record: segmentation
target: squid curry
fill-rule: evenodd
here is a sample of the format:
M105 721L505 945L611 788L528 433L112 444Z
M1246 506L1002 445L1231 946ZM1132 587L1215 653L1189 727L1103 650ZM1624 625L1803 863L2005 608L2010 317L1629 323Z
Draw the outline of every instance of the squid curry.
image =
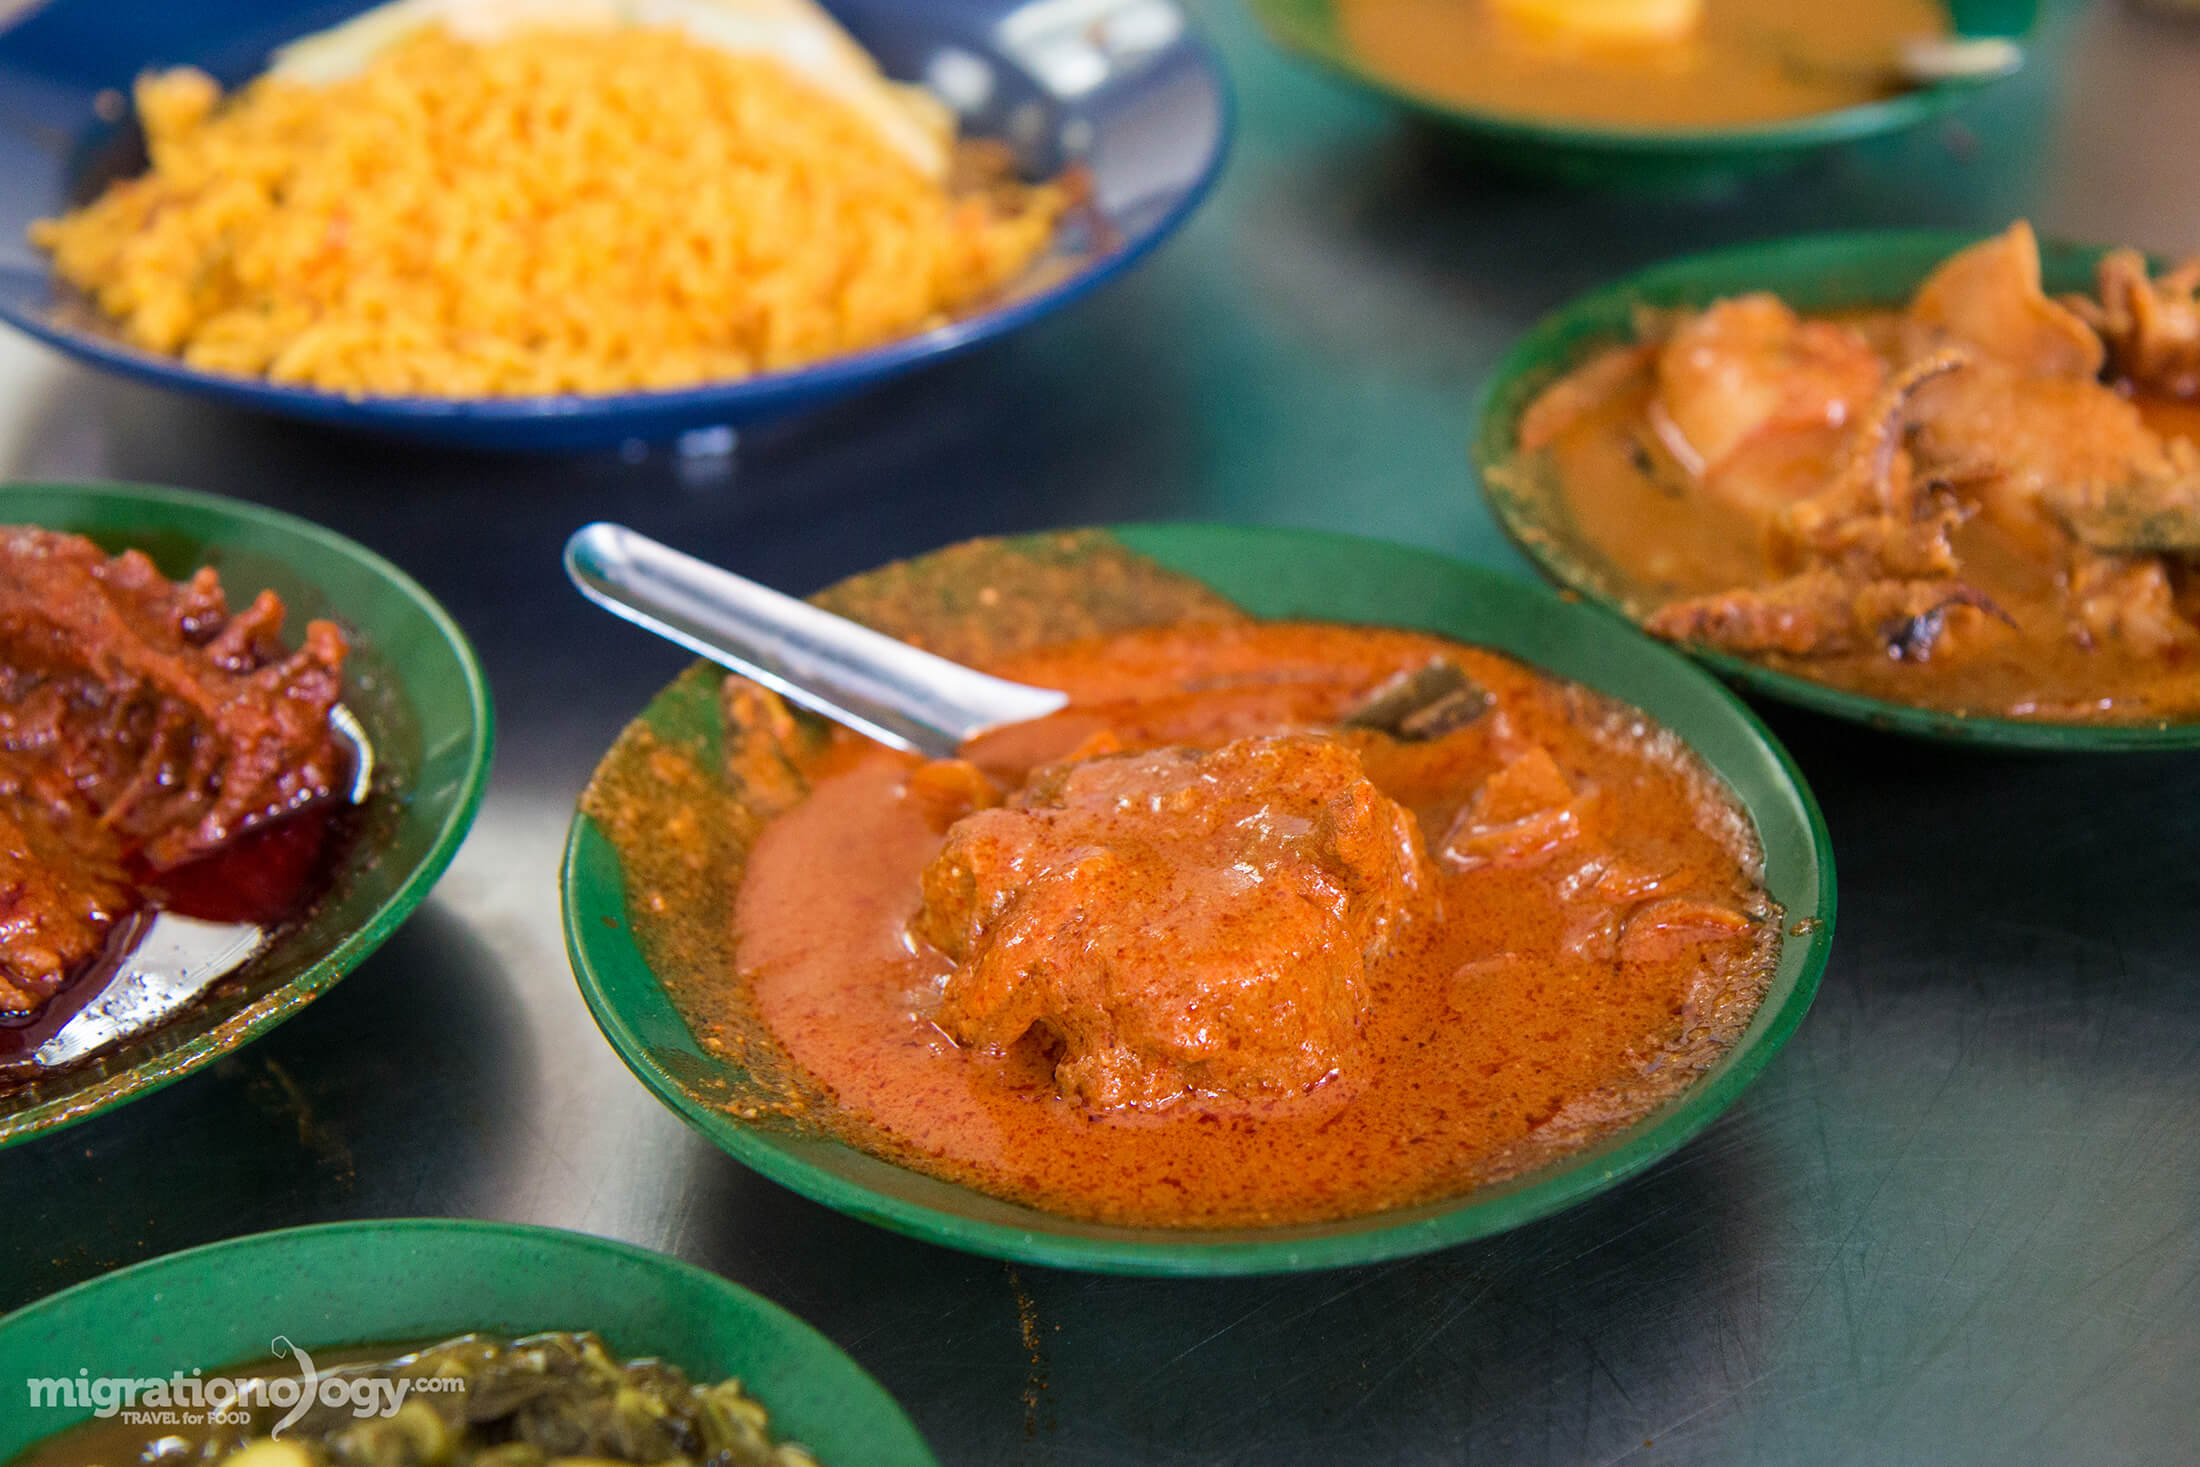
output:
M1550 486L1577 535L1628 589L1624 597L1650 631L1873 697L1966 714L2068 722L2167 723L2200 716L2200 260L2155 275L2134 250L2106 253L2092 294L2057 298L2044 291L2036 238L2023 223L1947 258L1900 308L1814 317L1762 292L1644 319L1637 341L1604 349L1546 390L1520 417L1517 456L1500 473Z

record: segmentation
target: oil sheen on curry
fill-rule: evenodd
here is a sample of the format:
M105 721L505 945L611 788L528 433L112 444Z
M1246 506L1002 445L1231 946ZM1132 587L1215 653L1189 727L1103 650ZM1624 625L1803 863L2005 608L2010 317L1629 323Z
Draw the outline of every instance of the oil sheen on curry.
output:
M1516 461L1500 469L1501 488L1548 500L1648 630L1873 697L1961 713L2066 722L2169 723L2200 717L2200 260L2156 276L2133 250L2104 255L2093 294L2055 298L2044 292L2035 237L2022 224L1946 259L1901 307L1814 318L1763 292L1643 320L1635 342L1606 349L1549 388L1521 415Z
M1333 1219L1439 1199L1538 1166L1658 1107L1731 1047L1763 996L1780 939L1752 828L1724 786L1678 741L1637 712L1498 655L1414 632L1233 618L1115 632L987 660L994 671L1073 694L1062 713L981 736L957 759L926 762L843 732L804 737L770 696L735 678L726 685L729 765L759 815L729 911L732 979L673 989L707 1049L793 1074L791 1111L887 1158L1039 1209L1117 1224L1217 1228ZM599 782L591 808L620 844L677 817L627 809ZM634 908L640 936L658 899L645 875ZM686 777L662 749L652 765L668 783Z

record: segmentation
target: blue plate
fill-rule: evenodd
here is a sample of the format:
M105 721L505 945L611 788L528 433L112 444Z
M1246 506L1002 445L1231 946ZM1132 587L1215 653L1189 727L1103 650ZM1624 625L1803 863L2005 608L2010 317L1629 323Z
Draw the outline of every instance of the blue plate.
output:
M486 399L359 397L201 371L122 344L64 311L45 259L25 242L27 225L93 196L106 182L142 167L142 138L114 104L143 69L193 63L232 86L258 73L272 48L365 9L364 1L194 0L189 4L130 7L124 24L107 0L53 0L0 33L0 317L69 354L123 376L277 414L416 439L482 448L551 450L659 438L702 426L746 424L820 405L1011 331L1077 299L1136 263L1181 224L1215 181L1228 146L1231 106L1219 60L1170 0L823 0L894 78L926 80L958 107L966 134L1007 140L1032 177L1081 162L1091 175L1092 203L1064 226L1023 287L989 309L887 345L797 370L688 389L608 395Z

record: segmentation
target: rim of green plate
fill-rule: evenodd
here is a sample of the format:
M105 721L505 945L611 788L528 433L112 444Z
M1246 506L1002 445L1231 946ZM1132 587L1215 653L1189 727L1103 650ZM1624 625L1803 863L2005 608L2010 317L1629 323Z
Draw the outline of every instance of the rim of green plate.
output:
M1938 117L1998 81L1940 84L1912 89L1884 99L1783 120L1735 126L1624 127L1548 120L1522 114L1477 110L1395 82L1359 63L1335 32L1333 0L1245 0L1266 33L1281 48L1362 89L1397 102L1462 131L1529 149L1559 153L1587 151L1669 159L1716 153L1773 154L1804 151L1906 130ZM1945 6L1964 36L2024 38L2036 25L2037 0L1949 0Z
M390 561L340 534L288 513L202 491L106 481L69 482L27 481L0 484L0 523L25 523L17 507L27 501L70 500L137 512L129 517L145 533L197 533L188 526L249 526L307 551L351 564L392 588L431 624L458 672L466 694L470 749L432 842L391 894L370 915L309 966L217 1028L0 1120L0 1148L54 1133L160 1090L272 1029L323 993L382 944L417 908L449 865L480 806L495 742L493 705L484 673L468 640L453 619L425 589ZM217 545L219 535L200 534L200 544Z
M616 852L587 815L575 814L560 874L568 953L591 1014L626 1064L658 1098L731 1156L781 1185L855 1218L955 1249L1022 1262L1117 1274L1212 1276L1288 1272L1362 1264L1432 1251L1525 1224L1605 1190L1676 1150L1723 1112L1781 1048L1808 1010L1829 952L1835 906L1833 857L1823 817L1803 775L1777 739L1736 696L1684 659L1603 610L1570 604L1530 583L1420 548L1322 531L1188 524L1112 526L1107 532L1130 549L1204 582L1257 614L1419 627L1509 651L1643 708L1690 743L1744 803L1765 847L1767 885L1785 908L1781 956L1770 991L1739 1042L1693 1086L1646 1118L1546 1168L1446 1201L1327 1223L1209 1232L1097 1225L1026 1208L905 1169L831 1142L742 1123L677 1073L706 1074L720 1062L702 1052L630 937ZM896 1194L847 1175L830 1163L852 1159L872 1177L909 1183L932 1201Z
M289 1329L305 1337L304 1321L241 1321L204 1296L225 1280L245 1276L244 1290L293 1288L319 1295L372 1292L360 1326L331 1320L328 1335L302 1338L309 1350L357 1344L404 1343L452 1330L594 1329L606 1335L695 1332L693 1315L663 1310L677 1288L710 1301L714 1312L766 1346L774 1364L673 1359L692 1374L739 1375L771 1414L774 1435L810 1445L828 1467L860 1462L866 1467L938 1467L918 1430L882 1385L821 1332L782 1306L708 1269L619 1240L538 1225L466 1219L404 1218L339 1221L244 1235L160 1256L79 1283L0 1317L0 1368L12 1379L60 1376L87 1362L74 1353L64 1360L40 1354L41 1342L81 1315L141 1350L150 1343L139 1317L152 1300L183 1309L182 1333L223 1340L248 1330ZM217 1358L161 1358L105 1373L141 1375L243 1364L262 1347ZM614 1303L585 1305L625 1320L575 1320L560 1314L559 1290L609 1293ZM0 1426L0 1460L52 1433L9 1439L28 1425L19 1418ZM663 1286L629 1293L604 1286L637 1269ZM198 1348L221 1354L227 1343L195 1346L189 1340L160 1346L183 1356ZM388 1268L362 1271L360 1253L385 1251ZM482 1318L470 1311L515 1308L526 1318ZM325 1296L298 1312L328 1310ZM492 1302L469 1306L468 1292Z
M1492 483L1491 470L1511 458L1519 417L1538 392L1594 349L1628 338L1630 314L1636 306L1700 305L1740 290L1769 289L1808 309L1887 305L1907 295L1934 265L1956 250L1990 236L1973 230L1912 229L1816 233L1732 246L1664 261L1586 293L1545 316L1514 342L1484 382L1471 412L1475 430L1470 456L1479 491L1501 529L1546 579L1630 621L1625 605L1564 528L1536 512L1538 507ZM1724 677L1766 697L1883 731L1936 741L2039 752L2135 752L2200 747L2200 721L2123 725L2063 723L1964 714L1904 704L1839 689L1706 647L1688 645L1684 652ZM2043 273L2048 289L2072 289L2087 283L2106 246L2041 240Z

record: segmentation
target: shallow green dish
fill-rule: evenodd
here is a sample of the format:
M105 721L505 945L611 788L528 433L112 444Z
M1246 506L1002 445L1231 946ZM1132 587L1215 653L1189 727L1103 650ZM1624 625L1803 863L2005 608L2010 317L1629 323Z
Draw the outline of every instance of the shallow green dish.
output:
M0 1318L0 1376L20 1407L27 1381L76 1375L147 1378L265 1360L277 1335L307 1350L439 1339L473 1331L517 1335L553 1330L595 1330L622 1356L663 1358L697 1378L737 1377L770 1413L774 1438L798 1440L815 1451L824 1467L937 1467L920 1436L887 1392L824 1337L785 1310L713 1273L640 1248L577 1233L501 1223L424 1219L360 1221L263 1233L173 1254L93 1279ZM92 1413L43 1405L0 1413L0 1462Z
M629 933L620 856L592 818L577 815L567 847L562 879L567 943L587 1004L614 1047L649 1088L705 1136L757 1171L832 1208L897 1231L974 1252L1062 1267L1137 1274L1222 1275L1321 1269L1419 1253L1518 1226L1606 1189L1679 1147L1721 1112L1772 1057L1806 1012L1827 954L1834 906L1832 857L1817 806L1783 749L1735 698L1685 661L1598 610L1567 604L1530 585L1420 549L1320 532L1190 525L1128 527L1109 532L1121 544L1263 616L1313 618L1424 629L1499 649L1647 710L1680 735L1721 774L1750 810L1766 852L1768 885L1790 920L1772 987L1739 1044L1674 1102L1557 1165L1447 1201L1328 1223L1207 1232L1133 1228L1082 1222L1003 1201L831 1142L731 1116L713 1094L731 1067L700 1047ZM682 680L642 714L661 737L702 736L711 705Z
M382 943L423 899L454 854L479 804L491 757L492 715L486 681L461 631L424 590L390 563L345 538L293 516L212 495L140 485L0 485L0 524L29 524L83 534L110 550L141 548L172 578L204 564L218 568L236 606L264 587L275 590L287 605L292 636L312 617L329 617L353 640L344 701L365 724L382 772L327 895L310 917L280 934L274 945L207 998L155 1033L49 1080L0 1094L0 1147L71 1125L167 1085L277 1025L329 987Z
M1480 111L1412 90L1366 67L1341 34L1332 0L1245 0L1274 43L1351 83L1402 104L1446 129L1473 153L1506 167L1574 183L1651 188L1679 186L1789 166L1814 150L1910 129L1944 114L1980 90L1978 83L1919 88L1883 100L1787 120L1735 127L1631 128ZM2036 0L1948 0L1946 7L1958 33L1977 36L2023 36L2034 26Z
M1587 543L1555 496L1494 482L1490 471L1511 457L1519 418L1543 388L1604 345L1630 338L1635 306L1697 306L1748 290L1771 290L1805 311L1862 308L1900 303L1945 257L1981 237L1968 232L1924 230L1862 232L1798 237L1725 249L1662 263L1579 298L1539 322L1514 344L1488 378L1475 409L1472 458L1483 493L1501 527L1548 578L1623 615L1634 616L1625 577ZM1885 730L1938 740L2048 751L2150 750L2200 747L2200 721L2143 725L2088 725L1965 715L1877 699L1774 670L1731 654L1691 647L1689 653L1723 676L1765 696ZM2089 289L2102 248L2041 241L2043 277L2049 292Z

